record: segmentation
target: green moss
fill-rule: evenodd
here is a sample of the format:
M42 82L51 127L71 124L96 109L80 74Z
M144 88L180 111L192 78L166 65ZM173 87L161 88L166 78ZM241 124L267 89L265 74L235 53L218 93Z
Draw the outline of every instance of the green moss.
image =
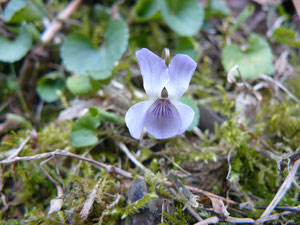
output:
M183 210L183 206L181 204L177 204L174 213L171 214L167 212L164 213L164 222L161 224L159 225L171 225L169 224L176 225L187 225L192 223L195 222L193 218L190 213L186 210Z

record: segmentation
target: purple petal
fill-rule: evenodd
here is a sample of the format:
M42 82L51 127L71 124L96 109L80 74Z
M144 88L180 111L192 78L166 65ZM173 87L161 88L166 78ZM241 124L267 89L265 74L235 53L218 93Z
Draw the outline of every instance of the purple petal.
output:
M144 126L145 119L146 113L149 108L153 103L153 101L147 100L149 101L144 101L136 104L131 107L127 112L125 116L125 121L130 133L133 138L138 139L139 139L143 130Z
M167 85L166 88L169 94L169 97L172 98L179 100L187 89L190 81L195 70L197 66L197 63L192 59L188 56L183 54L178 54L173 58L169 67L169 72L170 80Z
M146 130L157 139L164 139L169 138L177 134L178 134L178 132L181 128L181 120L180 115L178 111L174 105L168 100L165 100L163 103L161 99L158 99L151 105L146 114L145 125Z
M178 101L174 101L171 103L175 106L179 113L181 120L181 127L178 132L177 134L181 134L189 127L192 122L194 118L194 114L195 114L193 109L187 105L182 103Z
M162 59L158 56L147 49L143 47L143 49L137 51L136 54L137 59L139 63L140 68L143 78L144 88L148 96L156 98L160 97L161 92L163 88L169 80L168 68L167 67L163 59Z

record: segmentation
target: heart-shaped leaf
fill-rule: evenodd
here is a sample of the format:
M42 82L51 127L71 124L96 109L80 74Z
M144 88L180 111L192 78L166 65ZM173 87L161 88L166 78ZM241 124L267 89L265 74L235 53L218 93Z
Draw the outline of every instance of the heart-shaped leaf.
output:
M198 61L201 55L202 51L201 46L198 45L194 38L190 37L181 37L178 42L176 50L176 53L181 54L185 54L189 56L195 60L196 61Z
M179 100L183 103L189 106L193 109L195 113L194 118L192 122L188 128L187 127L187 131L191 131L194 127L198 125L200 117L200 112L198 107L194 100L189 98L185 96L184 96Z
M18 35L14 40L10 40L1 36L0 37L0 61L11 63L12 63L19 60L24 56L26 55L30 48L32 43L32 39L30 34L26 25L23 25L19 31Z
M112 71L107 70L107 71L91 72L89 72L90 77L95 80L103 80L108 79L111 75L112 77Z
M23 21L33 21L41 19L42 17L46 17L47 15L46 11L43 4L40 0L10 0L4 10L4 17L6 21L14 23L19 23Z
M142 19L150 19L158 10L158 1L156 0L139 0L137 4L135 6L135 12L138 17Z
M97 143L98 139L96 134L95 133L96 129L98 128L100 124L100 120L88 114L77 119L73 125L71 134L70 135L70 142L72 146L77 147L83 147L92 145L96 143Z
M185 36L191 36L196 34L200 29L203 23L204 15L204 11L197 0L160 0L160 7L162 15L164 20L170 28L180 35Z
M75 76L73 77L69 77L67 80L67 86L69 90L70 90L72 94L77 95L83 95L89 93L93 91L93 89L90 78L87 76Z
M53 102L59 99L58 91L63 91L64 87L64 80L58 77L56 72L48 74L47 75L39 80L37 86L37 92L42 100L43 100L48 103Z
M231 15L230 14L230 10L224 3L219 0L209 0L208 6L205 10L205 18L208 19L212 17L216 17L220 18Z
M248 47L244 52L238 45L234 44L225 47L222 52L222 63L224 67L227 72L236 65L238 66L240 70L243 77L251 79L259 76L264 73L271 73L274 71L274 67L272 61L273 54L269 45L265 39L259 35L252 33L249 40ZM236 76L239 74L235 70L234 75Z
M26 4L27 4L28 0L10 0L4 10L3 14L4 18L6 21L10 21L10 20L14 15L17 12L24 8L25 8Z
M128 41L128 29L126 25L122 20L118 19L114 19L109 22L106 29L104 33L103 42L100 47L94 47L90 39L82 34L74 34L69 36L65 41L62 46L61 51L61 56L63 60L63 63L68 70L76 73L80 75L89 75L89 73L101 72L111 70L114 66L117 61L121 58L127 47Z

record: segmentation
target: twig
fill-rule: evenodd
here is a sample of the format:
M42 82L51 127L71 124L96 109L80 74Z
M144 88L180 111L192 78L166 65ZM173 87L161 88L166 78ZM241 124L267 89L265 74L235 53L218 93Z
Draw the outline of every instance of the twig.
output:
M240 70L239 71L239 67L237 65L233 67L232 67L228 73L227 78L228 83L234 83L237 87L241 87L245 90L246 94L247 92L251 92L257 99L258 101L262 101L262 97L260 93L255 90L248 82L244 80ZM235 70L237 70L239 77L239 78L241 81L242 82L237 82L233 74Z
M103 219L107 212L107 211L111 209L117 205L121 199L122 195L117 194L114 201L105 208L105 209L101 215L100 219L99 217L99 223L97 224L103 224Z
M257 220L256 220L255 224L262 224L267 221L278 220L280 217L288 215L295 213L295 211L284 211L284 212L276 214L275 214L268 216L262 217Z
M32 130L27 138L22 142L18 148L19 149L17 149L14 151L13 152L7 159L11 159L16 157L23 149L27 143L32 137L36 137L37 135L36 131L34 130Z
M172 181L172 182L175 186L178 191L183 195L183 198L187 200L190 205L196 208L200 205L198 204L197 200L199 199L199 196L196 196L191 193L176 177L172 172L169 172L168 177L168 179Z
M63 195L63 188L61 184L52 177L44 167L44 164L48 162L48 161L52 159L52 157L49 157L49 158L41 162L40 165L41 168L44 173L52 183L56 186L57 192L57 198L52 199L50 202L50 208L48 212L48 214L51 214L59 211L61 208L63 204L63 200L61 198Z
M167 156L166 155L162 155L177 168L186 175L189 176L191 176L191 172L190 174L189 172L185 170L180 166L176 163L174 163L176 162Z
M300 206L293 207L285 206L277 206L273 209L275 210L279 210L292 211L300 212ZM254 206L255 209L265 209L268 207L266 206Z
M202 221L196 223L193 225L204 225L211 224L215 224L219 222L219 218L217 216L213 216L213 217L208 218Z
M116 167L99 162L92 159L87 158L65 151L63 151L59 149L56 150L52 152L44 153L43 153L31 156L20 157L16 157L12 159L7 159L0 161L0 164L9 164L14 162L23 161L28 161L47 158L54 156L65 156L74 158L88 162L92 164L96 167L105 169L108 173L116 173L126 178L130 179L134 178L133 177L131 173ZM240 204L234 201L214 194L192 186L185 185L185 187L193 193L196 194L203 194L203 195L221 199L226 202L233 205L238 205ZM168 181L164 184L169 187L171 187L174 185L170 182ZM157 181L159 182L162 180L158 179ZM140 175L139 178L143 178Z
M197 127L197 126L193 128L193 131L195 135L196 135L201 139L199 140L204 140L204 135L202 131Z
M292 0L298 16L300 19L300 0Z
M266 32L267 37L271 37L274 31L281 26L281 24L288 18L285 16L280 16L282 17L277 18L272 26L268 29L267 34Z
M228 172L226 178L226 180L229 180L232 168L230 160L231 158L231 154L233 149L231 149L229 153L228 152L228 157L227 158L229 169L228 167Z
M41 37L41 40L44 42L50 42L53 38L56 32L58 32L62 27L62 22L60 21L63 21L69 18L74 11L78 8L82 1L83 0L74 0L70 2L65 9L64 9L58 14L57 19L54 20L50 25L43 33Z
M203 221L203 220L198 214L191 206L190 204L186 203L185 206L187 209L193 216L197 221ZM172 188L170 188L170 191L176 198L181 199L182 199L183 195L182 197L183 194L179 192L181 194L176 193L176 191Z
M261 216L260 219L261 219L270 215L270 214L282 198L285 194L291 185L291 184L293 181L297 171L300 164L300 159L298 159L294 164L288 175L278 191L273 199L264 212Z
M285 92L294 100L300 105L300 101L293 93L289 91L286 87L276 80L275 80L269 76L264 74L260 76L262 77L261 78L265 80L271 81L272 82L280 88Z
M279 163L279 169L281 170L288 166L289 165L285 162L286 160L292 163L293 163L299 159L300 159L300 147L298 147L295 152L287 157L288 158L282 158L281 156L281 159Z
M100 185L103 180L102 178L100 179L99 179L97 183L92 190L92 191L85 202L83 207L80 213L80 217L85 220L86 220L87 217L93 206L93 204L95 200L97 195L97 191Z
M267 144L267 142L266 142L262 139L259 137L254 133L248 130L247 129L243 124L240 124L240 128L244 131L246 132L252 137L257 140L266 148L272 151L272 152L276 152L272 147Z
M253 224L254 222L254 220L250 218L239 218L228 216L225 220L226 222L238 224Z
M94 160L92 159L87 158L68 152L57 149L58 150L53 151L53 152L37 154L37 155L22 157L16 157L12 159L6 159L1 161L0 164L7 164L20 161L27 161L40 159L47 158L54 156L66 156L70 157L89 162L90 163L99 168L103 168L104 169L108 172L110 173L114 172L119 174L127 178L132 178L132 177L131 173L128 172L110 165L105 164Z
M149 171L151 171L147 169L143 164L138 161L135 157L129 150L124 143L118 142L117 143L120 148L132 162L144 172L144 173Z

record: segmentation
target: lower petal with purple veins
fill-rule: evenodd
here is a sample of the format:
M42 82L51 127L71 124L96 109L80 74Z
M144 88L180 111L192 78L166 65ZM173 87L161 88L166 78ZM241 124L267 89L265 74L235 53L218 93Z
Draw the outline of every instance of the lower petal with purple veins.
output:
M149 108L153 103L153 101L149 100L148 101L144 101L136 104L131 107L127 112L125 116L125 121L130 133L133 138L138 139L139 139L143 130L144 126L145 119L147 111Z
M164 99L158 99L151 105L147 111L145 119L145 127L148 132L156 138L159 139L166 139L171 137L177 135L182 126L180 114L179 113L175 106L168 100Z
M174 107L178 110L181 120L182 124L180 129L179 130L177 134L181 134L189 127L193 120L195 114L193 109L187 105L182 103L178 101L174 101L176 102L173 102Z

